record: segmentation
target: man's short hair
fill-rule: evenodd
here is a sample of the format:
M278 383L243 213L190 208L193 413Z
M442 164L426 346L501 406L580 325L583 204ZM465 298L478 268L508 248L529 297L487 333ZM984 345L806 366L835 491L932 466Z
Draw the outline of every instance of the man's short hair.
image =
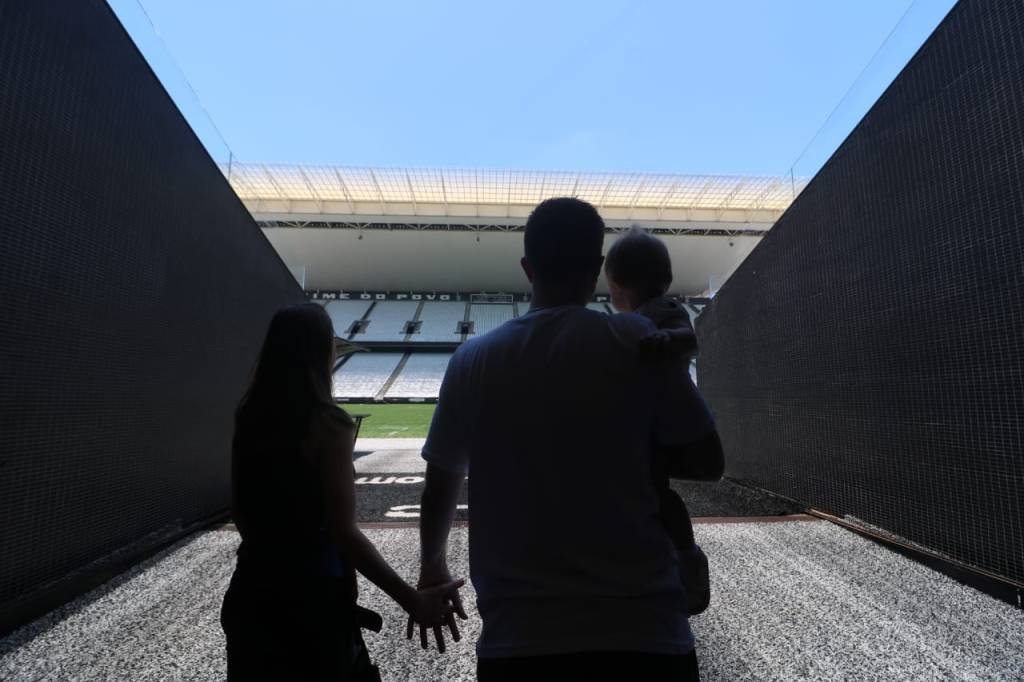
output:
M531 213L526 223L524 241L526 259L539 280L555 284L565 284L584 276L592 276L599 273L605 228L603 220L592 205L576 198L561 197L544 200Z
M639 227L634 226L611 245L606 256L605 269L606 277L617 285L638 294L642 300L649 300L663 295L668 289L673 279L670 255L663 241Z

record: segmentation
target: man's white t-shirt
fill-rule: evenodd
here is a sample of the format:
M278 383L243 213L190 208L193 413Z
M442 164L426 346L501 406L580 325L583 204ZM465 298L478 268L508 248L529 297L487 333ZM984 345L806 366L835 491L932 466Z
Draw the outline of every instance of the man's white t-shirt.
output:
M707 435L714 428L711 416L682 364L658 365L642 360L634 343L655 328L639 314L606 315L576 305L536 309L460 346L448 366L423 454L428 463L451 472L469 474L470 571L484 628L476 648L480 658L541 655L590 651L624 651L682 655L694 649L674 547L658 517L659 504L651 471L652 445L686 445Z

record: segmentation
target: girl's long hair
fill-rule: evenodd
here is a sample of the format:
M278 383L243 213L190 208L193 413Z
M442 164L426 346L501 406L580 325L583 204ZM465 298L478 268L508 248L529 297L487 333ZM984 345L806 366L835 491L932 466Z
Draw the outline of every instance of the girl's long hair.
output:
M337 411L342 416L342 411L333 406L331 368L334 356L334 332L330 318L322 306L312 303L303 303L282 308L272 318L251 382L236 411L235 436L236 449L241 442L266 444L288 442L298 444L306 433L313 415L325 408Z

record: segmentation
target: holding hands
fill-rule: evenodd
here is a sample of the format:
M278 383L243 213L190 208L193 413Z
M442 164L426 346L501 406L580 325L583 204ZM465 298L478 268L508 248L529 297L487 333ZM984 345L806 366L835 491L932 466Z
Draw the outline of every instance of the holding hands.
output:
M429 648L428 628L432 627L439 652L444 654L446 645L442 627L447 626L450 630L453 641L458 642L462 638L455 619L456 613L462 621L468 619L458 590L465 584L465 579L453 580L446 568L430 574L422 573L414 596L406 610L409 614L406 633L407 639L412 640L415 624L419 625L421 647L425 650Z

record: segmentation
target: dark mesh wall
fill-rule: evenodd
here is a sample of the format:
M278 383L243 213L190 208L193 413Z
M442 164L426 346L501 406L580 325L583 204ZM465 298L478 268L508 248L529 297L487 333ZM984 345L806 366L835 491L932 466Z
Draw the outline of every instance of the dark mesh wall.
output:
M727 473L825 510L850 515L988 571L1024 582L1024 213L1024 4L1018 0L962 0L699 318L701 386L718 419L727 453Z
M52 582L127 545L155 544L194 522L227 509L231 418L274 308L304 296L190 129L108 7L99 0L0 0L0 417L0 619Z

